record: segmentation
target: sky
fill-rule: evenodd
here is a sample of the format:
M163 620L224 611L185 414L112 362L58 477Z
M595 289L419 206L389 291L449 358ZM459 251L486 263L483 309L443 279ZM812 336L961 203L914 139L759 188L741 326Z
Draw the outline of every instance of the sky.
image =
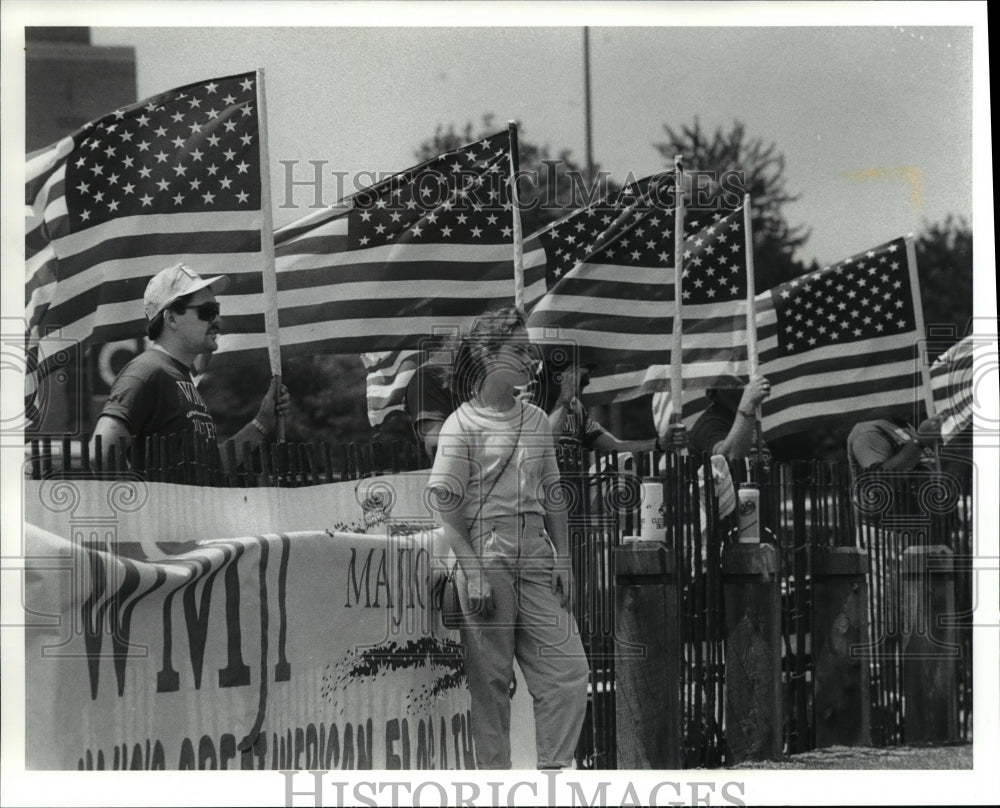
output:
M786 189L801 198L785 208L789 224L811 227L811 236L799 257L827 263L953 215L972 220L972 27L678 27L666 14L644 16L647 26L591 26L593 157L614 178L651 173L666 166L653 144L664 139L664 123L676 129L698 120L707 133L742 120L750 137L775 143L785 157ZM517 119L521 138L548 145L555 153L567 147L578 162L585 163L583 28L547 27L404 28L400 27L92 28L92 43L135 48L139 98L204 78L265 68L273 199L278 207L274 214L278 227L305 214L313 193L300 188L287 200L285 161L300 161L293 179L312 178L311 160L326 160L329 171L397 171L415 163L414 150L440 126L461 125L493 112L499 125ZM337 201L332 172L323 192L327 202Z

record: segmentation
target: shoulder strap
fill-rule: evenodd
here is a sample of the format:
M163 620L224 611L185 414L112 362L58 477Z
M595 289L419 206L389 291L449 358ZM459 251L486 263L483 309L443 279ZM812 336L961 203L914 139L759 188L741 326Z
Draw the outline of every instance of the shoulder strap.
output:
M523 425L524 413L524 405L521 401L517 403L521 406L518 428L514 443L510 453L506 458L499 472L491 485L489 490L485 496L480 499L479 507L475 515L472 520L473 525L476 522L481 512L486 500L491 496L499 480L505 472L517 449Z

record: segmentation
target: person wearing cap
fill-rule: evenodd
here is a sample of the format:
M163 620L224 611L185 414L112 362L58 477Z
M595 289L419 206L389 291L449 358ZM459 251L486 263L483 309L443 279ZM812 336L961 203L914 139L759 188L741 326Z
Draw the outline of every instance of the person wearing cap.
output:
M745 386L739 378L734 376L721 379L705 392L710 404L698 418L691 430L690 437L691 451L696 454L722 455L731 463L747 459L753 467L759 464L764 471L770 467L771 453L767 446L761 442L758 448L756 409L770 394L770 384L765 377L756 374Z
M160 271L149 281L144 294L144 310L151 347L130 361L118 374L94 429L94 436L102 439L105 454L124 439L128 448L136 443L132 466L142 468L145 437L193 435L208 451L211 464L221 467L216 424L198 390L192 371L196 357L216 351L221 330L220 305L215 297L229 286L228 276L203 278L182 263ZM289 411L288 391L282 386L279 392L276 378L264 397L256 416L233 437L237 446L259 444L274 437L278 417Z

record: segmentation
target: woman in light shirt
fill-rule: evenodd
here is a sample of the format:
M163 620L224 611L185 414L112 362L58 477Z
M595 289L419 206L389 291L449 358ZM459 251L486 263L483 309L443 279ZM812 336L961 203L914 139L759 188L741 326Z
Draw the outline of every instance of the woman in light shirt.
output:
M457 559L458 596L464 612L461 634L472 707L472 725L478 768L510 768L510 683L516 656L534 704L538 768L571 767L585 714L589 669L572 612L572 584L566 515L552 487L560 485L552 434L545 412L518 397L518 387L528 383L538 359L520 316L512 308L480 316L456 350L453 388L463 402L442 427L429 483L430 499Z

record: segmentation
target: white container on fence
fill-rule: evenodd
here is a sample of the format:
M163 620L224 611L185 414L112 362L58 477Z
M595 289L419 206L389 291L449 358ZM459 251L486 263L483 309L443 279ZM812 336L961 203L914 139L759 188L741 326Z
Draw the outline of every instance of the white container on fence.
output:
M738 497L739 501L738 514L739 543L760 543L759 499L760 493L756 485L743 483L738 490Z
M666 529L663 502L663 484L660 480L642 482L642 497L640 505L638 532L640 541L662 542L666 540Z

